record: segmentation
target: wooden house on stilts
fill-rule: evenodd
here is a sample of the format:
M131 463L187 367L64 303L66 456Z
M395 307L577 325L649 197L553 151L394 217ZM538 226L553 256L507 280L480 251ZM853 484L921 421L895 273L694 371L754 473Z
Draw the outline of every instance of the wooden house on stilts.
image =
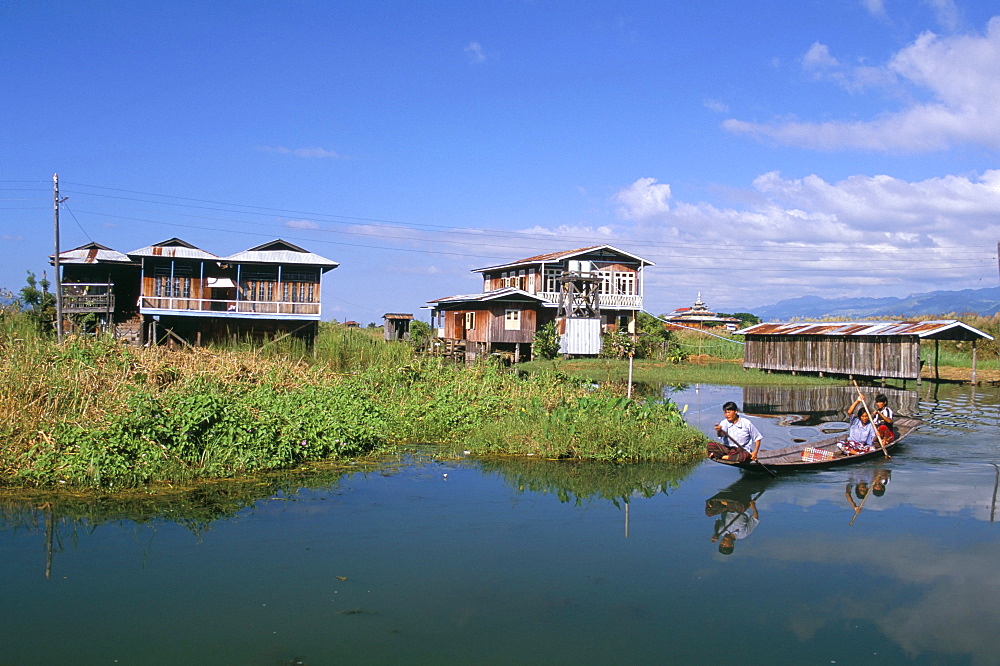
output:
M223 258L175 238L123 254L95 244L59 253L63 274L60 279L65 318L70 322L92 311L94 301L76 298L75 294L100 293L104 298L103 326L119 337L139 344L169 342L196 346L211 341L252 339L260 341L293 335L311 344L315 337L321 315L321 276L339 264L280 239Z
M578 355L596 355L601 349L601 333L617 330L634 330L635 313L643 308L644 269L654 263L606 244L538 255L508 263L473 270L483 275L483 292L429 300L432 322L439 344L473 359L483 355L498 352L511 354L515 362L530 357L531 344L538 329L550 322L555 322L561 338L561 353Z

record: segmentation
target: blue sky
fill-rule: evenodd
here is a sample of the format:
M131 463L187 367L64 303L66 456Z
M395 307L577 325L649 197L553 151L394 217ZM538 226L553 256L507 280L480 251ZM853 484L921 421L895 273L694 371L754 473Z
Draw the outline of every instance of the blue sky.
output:
M1000 7L983 0L737 0L713 2L504 2L0 2L0 288L18 291L29 269L40 275L52 250L52 173L60 174L62 248L94 241L124 252L177 236L218 255L231 254L279 236L342 264L324 280L324 318L379 323L384 312L416 312L429 299L481 290L481 278L469 270L545 252L606 243L650 259L645 308L657 314L692 304L699 292L710 307L731 313L797 296L901 296L929 290L989 287L998 283L997 243L1000 237Z

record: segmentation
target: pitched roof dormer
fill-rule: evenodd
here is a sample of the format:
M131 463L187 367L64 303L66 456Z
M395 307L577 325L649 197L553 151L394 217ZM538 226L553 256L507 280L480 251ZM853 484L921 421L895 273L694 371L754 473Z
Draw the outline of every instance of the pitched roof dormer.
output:
M218 260L218 256L203 250L177 237L135 250L127 253L129 257L159 257L210 260Z
M338 267L339 263L318 255L279 238L241 252L236 253L225 258L227 262L240 263L294 264L320 267L325 272Z

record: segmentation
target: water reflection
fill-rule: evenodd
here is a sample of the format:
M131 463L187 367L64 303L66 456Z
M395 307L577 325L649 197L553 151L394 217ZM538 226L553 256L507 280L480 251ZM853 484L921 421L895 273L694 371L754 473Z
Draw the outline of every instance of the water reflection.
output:
M714 495L705 501L705 515L715 519L711 541L718 544L718 551L724 555L732 554L735 549L736 541L748 537L759 524L760 517L757 503L771 481L770 477L755 475L744 475L734 483Z
M261 500L278 497L292 499L303 489L320 487L331 488L346 475L360 468L314 466L306 470L288 471L244 479L232 479L205 482L190 488L165 489L156 494L145 493L106 495L86 493L27 490L9 490L0 494L0 532L9 531L44 534L45 577L51 579L55 555L64 551L67 543L74 544L93 534L102 526L147 526L153 531L165 525L173 524L183 527L199 539L219 521L235 519L250 510ZM386 465L398 465L400 461L393 459Z
M649 498L675 489L698 465L681 466L656 463L606 464L602 463L528 458L488 458L476 460L476 464L486 472L497 474L519 492L528 492L554 495L562 502L580 505L585 501L599 499L609 500L617 507L635 497Z
M448 460L402 457L356 474L347 470L218 484L165 498L77 498L63 494L7 496L0 503L0 641L3 663L287 663L294 656L302 663L530 663L706 662L718 658L719 642L705 640L704 627L718 621L720 600L731 600L753 624L740 638L741 663L995 663L1000 644L994 617L999 584L1000 530L993 520L1000 476L1000 399L997 389L947 387L920 397L913 413L928 423L887 460L786 475L776 481L711 463L679 468L660 465L607 465L524 459ZM692 387L674 394L693 422L717 422L723 402L745 399L742 387ZM789 422L776 413L754 417L768 444L837 425L837 421ZM716 554L727 533L741 530L730 556ZM52 578L43 577L47 534ZM631 532L622 539L621 523L630 513ZM812 417L799 401L792 413ZM738 558L739 580L733 581L733 558Z
M845 495L854 512L854 516L851 520L851 525L861 512L870 495L883 496L891 479L891 471L887 469L864 469L854 471L851 478L846 484Z

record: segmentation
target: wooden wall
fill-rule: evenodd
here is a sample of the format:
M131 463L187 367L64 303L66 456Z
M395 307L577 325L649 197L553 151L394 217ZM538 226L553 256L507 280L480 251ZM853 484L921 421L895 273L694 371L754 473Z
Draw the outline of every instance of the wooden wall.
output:
M448 311L444 312L444 338L458 340L464 339L472 342L495 343L524 343L533 341L539 317L534 309L521 309L520 330L505 330L505 312L512 304L493 303L483 304L476 309ZM465 330L465 314L473 311L476 318L475 329Z
M883 336L753 335L746 335L744 354L744 367L787 372L819 372L863 377L917 379L920 371L919 356L920 344L917 336Z

